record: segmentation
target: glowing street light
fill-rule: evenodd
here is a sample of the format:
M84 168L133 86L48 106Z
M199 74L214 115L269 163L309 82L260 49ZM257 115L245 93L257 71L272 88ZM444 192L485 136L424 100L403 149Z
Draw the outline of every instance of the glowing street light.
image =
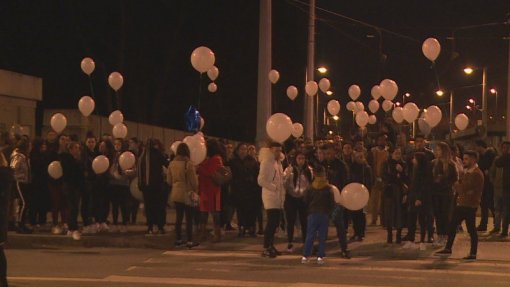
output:
M335 115L334 117L333 115L333 120L338 121L339 120L339 116Z
M333 133L333 131L330 130L329 133L331 136Z
M411 95L411 94L407 92L407 93L404 94L405 97L410 97Z
M444 92L442 90L438 90L434 93L436 93L436 95L440 97L444 95Z
M465 109L472 110L472 107L469 105L464 106L467 108Z
M475 104L475 100L471 98L467 101L471 104Z
M401 103L400 102L396 102L395 104L397 107L401 105Z
M464 73L468 75L472 74L474 70L472 67L467 67L463 69Z
M328 69L326 67L322 66L318 68L317 67L317 71L322 74L323 74L327 73Z
M490 93L493 94L497 94L497 90L495 88L491 88L493 89L490 89Z
M326 95L330 96L333 95L333 92L329 90L326 92Z

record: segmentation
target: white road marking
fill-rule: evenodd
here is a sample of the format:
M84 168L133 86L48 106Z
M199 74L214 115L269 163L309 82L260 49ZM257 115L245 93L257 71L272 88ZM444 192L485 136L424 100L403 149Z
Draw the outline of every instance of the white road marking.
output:
M103 283L119 283L142 284L186 285L215 286L257 287L263 285L267 286L282 287L356 287L388 287L390 286L372 285L362 285L340 284L326 284L302 282L295 283L289 282L246 281L240 280L205 279L172 277L145 277L125 276L113 275L102 279L92 278L76 278L72 277L68 278L62 277L8 277L8 281L30 281L61 282L80 282Z

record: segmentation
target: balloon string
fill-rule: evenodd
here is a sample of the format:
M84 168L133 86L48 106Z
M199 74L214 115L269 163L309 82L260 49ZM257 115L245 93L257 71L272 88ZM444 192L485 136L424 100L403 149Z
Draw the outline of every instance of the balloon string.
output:
M433 69L436 81L436 83L439 91L441 88L439 78L436 67L435 62L433 62L431 68Z
M200 73L200 79L198 89L198 100L197 109L200 110L201 97L202 91L202 79L203 75L204 74Z
M94 101L95 105L94 110L94 112L97 116L98 112L96 100L95 93L94 91L92 79L90 75L89 76L89 85L91 96Z

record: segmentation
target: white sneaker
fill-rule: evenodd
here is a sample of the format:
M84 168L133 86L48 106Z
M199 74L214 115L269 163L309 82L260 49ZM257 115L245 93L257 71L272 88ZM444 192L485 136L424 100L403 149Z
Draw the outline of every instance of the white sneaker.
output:
M408 241L403 245L403 247L401 248L405 249L409 249L413 247L414 246L414 242Z
M422 251L426 251L426 247L425 243L421 242L419 245L419 250Z
M101 223L100 226L99 231L108 232L110 230L109 226L105 223Z
M319 265L323 265L325 263L323 258L322 257L318 257L317 260L317 264Z
M309 263L309 259L308 258L303 256L301 259L301 263L304 264L308 264Z
M62 234L62 228L60 226L56 225L52 227L52 234L56 235L61 234Z
M75 230L76 231L72 231L72 235L70 236L74 239L73 240L79 241L77 240L81 240L81 233L79 231Z

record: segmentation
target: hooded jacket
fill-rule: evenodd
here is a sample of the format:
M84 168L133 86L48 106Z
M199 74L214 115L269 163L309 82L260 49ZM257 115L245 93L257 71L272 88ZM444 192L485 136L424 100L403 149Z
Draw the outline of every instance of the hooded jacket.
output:
M285 195L284 183L283 168L280 160L275 160L273 155L268 148L261 148L259 157L261 161L258 179L258 183L262 188L262 200L265 209L283 209L284 205Z

